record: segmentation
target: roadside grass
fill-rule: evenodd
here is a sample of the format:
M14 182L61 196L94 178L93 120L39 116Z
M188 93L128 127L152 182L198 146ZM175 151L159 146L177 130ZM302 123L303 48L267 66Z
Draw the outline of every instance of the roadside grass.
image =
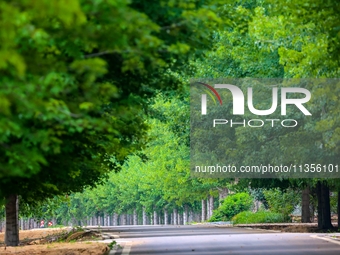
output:
M232 217L233 224L242 224L263 223L282 223L286 222L283 214L270 212L271 211L259 211L255 213L254 213L250 211L244 211Z

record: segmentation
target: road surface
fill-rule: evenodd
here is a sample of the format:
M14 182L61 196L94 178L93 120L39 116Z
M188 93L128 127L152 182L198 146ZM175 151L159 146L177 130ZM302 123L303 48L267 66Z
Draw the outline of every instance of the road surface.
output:
M340 255L340 241L332 240L328 234L298 233L291 233L269 232L271 231L218 226L212 225L190 225L188 226L123 226L107 228L102 231L108 235L114 235L117 242L122 248L112 252L109 254L124 255L148 255L165 254L169 255L173 254L184 255L220 255L229 254L252 255L307 255Z

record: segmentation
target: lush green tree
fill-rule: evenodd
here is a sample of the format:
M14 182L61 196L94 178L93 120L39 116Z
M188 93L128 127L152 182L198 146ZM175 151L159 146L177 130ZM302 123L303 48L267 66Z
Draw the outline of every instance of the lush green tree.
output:
M0 36L1 40L0 53L0 96L1 100L0 127L1 131L0 190L1 197L6 197L6 245L18 245L17 218L16 208L18 193L24 202L29 203L59 194L80 191L85 187L96 185L106 173L117 165L110 164L109 158L113 156L119 161L140 146L139 138L143 136L146 127L140 114L143 108L142 97L150 94L154 88L164 88L166 84L177 87L172 75L160 75L168 70L183 69L186 60L197 50L201 51L208 47L209 35L208 27L219 20L207 5L198 1L182 5L178 0L167 4L157 0L146 5L142 2L118 1L120 2L84 1L73 0L66 3L58 1L41 2L1 2L0 7Z

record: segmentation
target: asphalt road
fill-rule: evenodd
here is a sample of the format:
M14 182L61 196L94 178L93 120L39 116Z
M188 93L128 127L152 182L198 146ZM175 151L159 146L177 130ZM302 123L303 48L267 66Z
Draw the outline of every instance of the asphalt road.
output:
M332 240L328 234L296 233L283 233L231 227L224 227L199 225L193 226L122 226L110 228L102 231L107 233L116 235L116 241L122 248L112 252L109 254L124 255L154 255L158 254L199 255L214 255L231 254L254 255L258 254L273 255L332 255L340 255L340 241Z

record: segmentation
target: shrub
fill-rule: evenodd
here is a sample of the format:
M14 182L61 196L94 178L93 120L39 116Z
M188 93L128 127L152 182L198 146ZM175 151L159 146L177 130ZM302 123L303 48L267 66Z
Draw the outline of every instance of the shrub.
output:
M284 215L280 213L276 213L268 211L259 211L255 213L254 213L250 211L243 211L232 218L234 224L241 224L262 223L280 223L285 222L284 217Z
M209 221L211 222L218 221L226 221L231 220L232 217L237 214L243 211L249 210L251 207L253 202L252 199L248 193L236 193L238 194L233 194L228 196L223 202L221 206L216 210L214 210L213 214Z
M270 211L277 213L280 213L284 215L285 219L290 219L289 215L293 212L295 207L300 203L301 197L300 193L297 191L290 189L283 191L278 188L274 189L272 189L263 191L264 194L269 206Z

